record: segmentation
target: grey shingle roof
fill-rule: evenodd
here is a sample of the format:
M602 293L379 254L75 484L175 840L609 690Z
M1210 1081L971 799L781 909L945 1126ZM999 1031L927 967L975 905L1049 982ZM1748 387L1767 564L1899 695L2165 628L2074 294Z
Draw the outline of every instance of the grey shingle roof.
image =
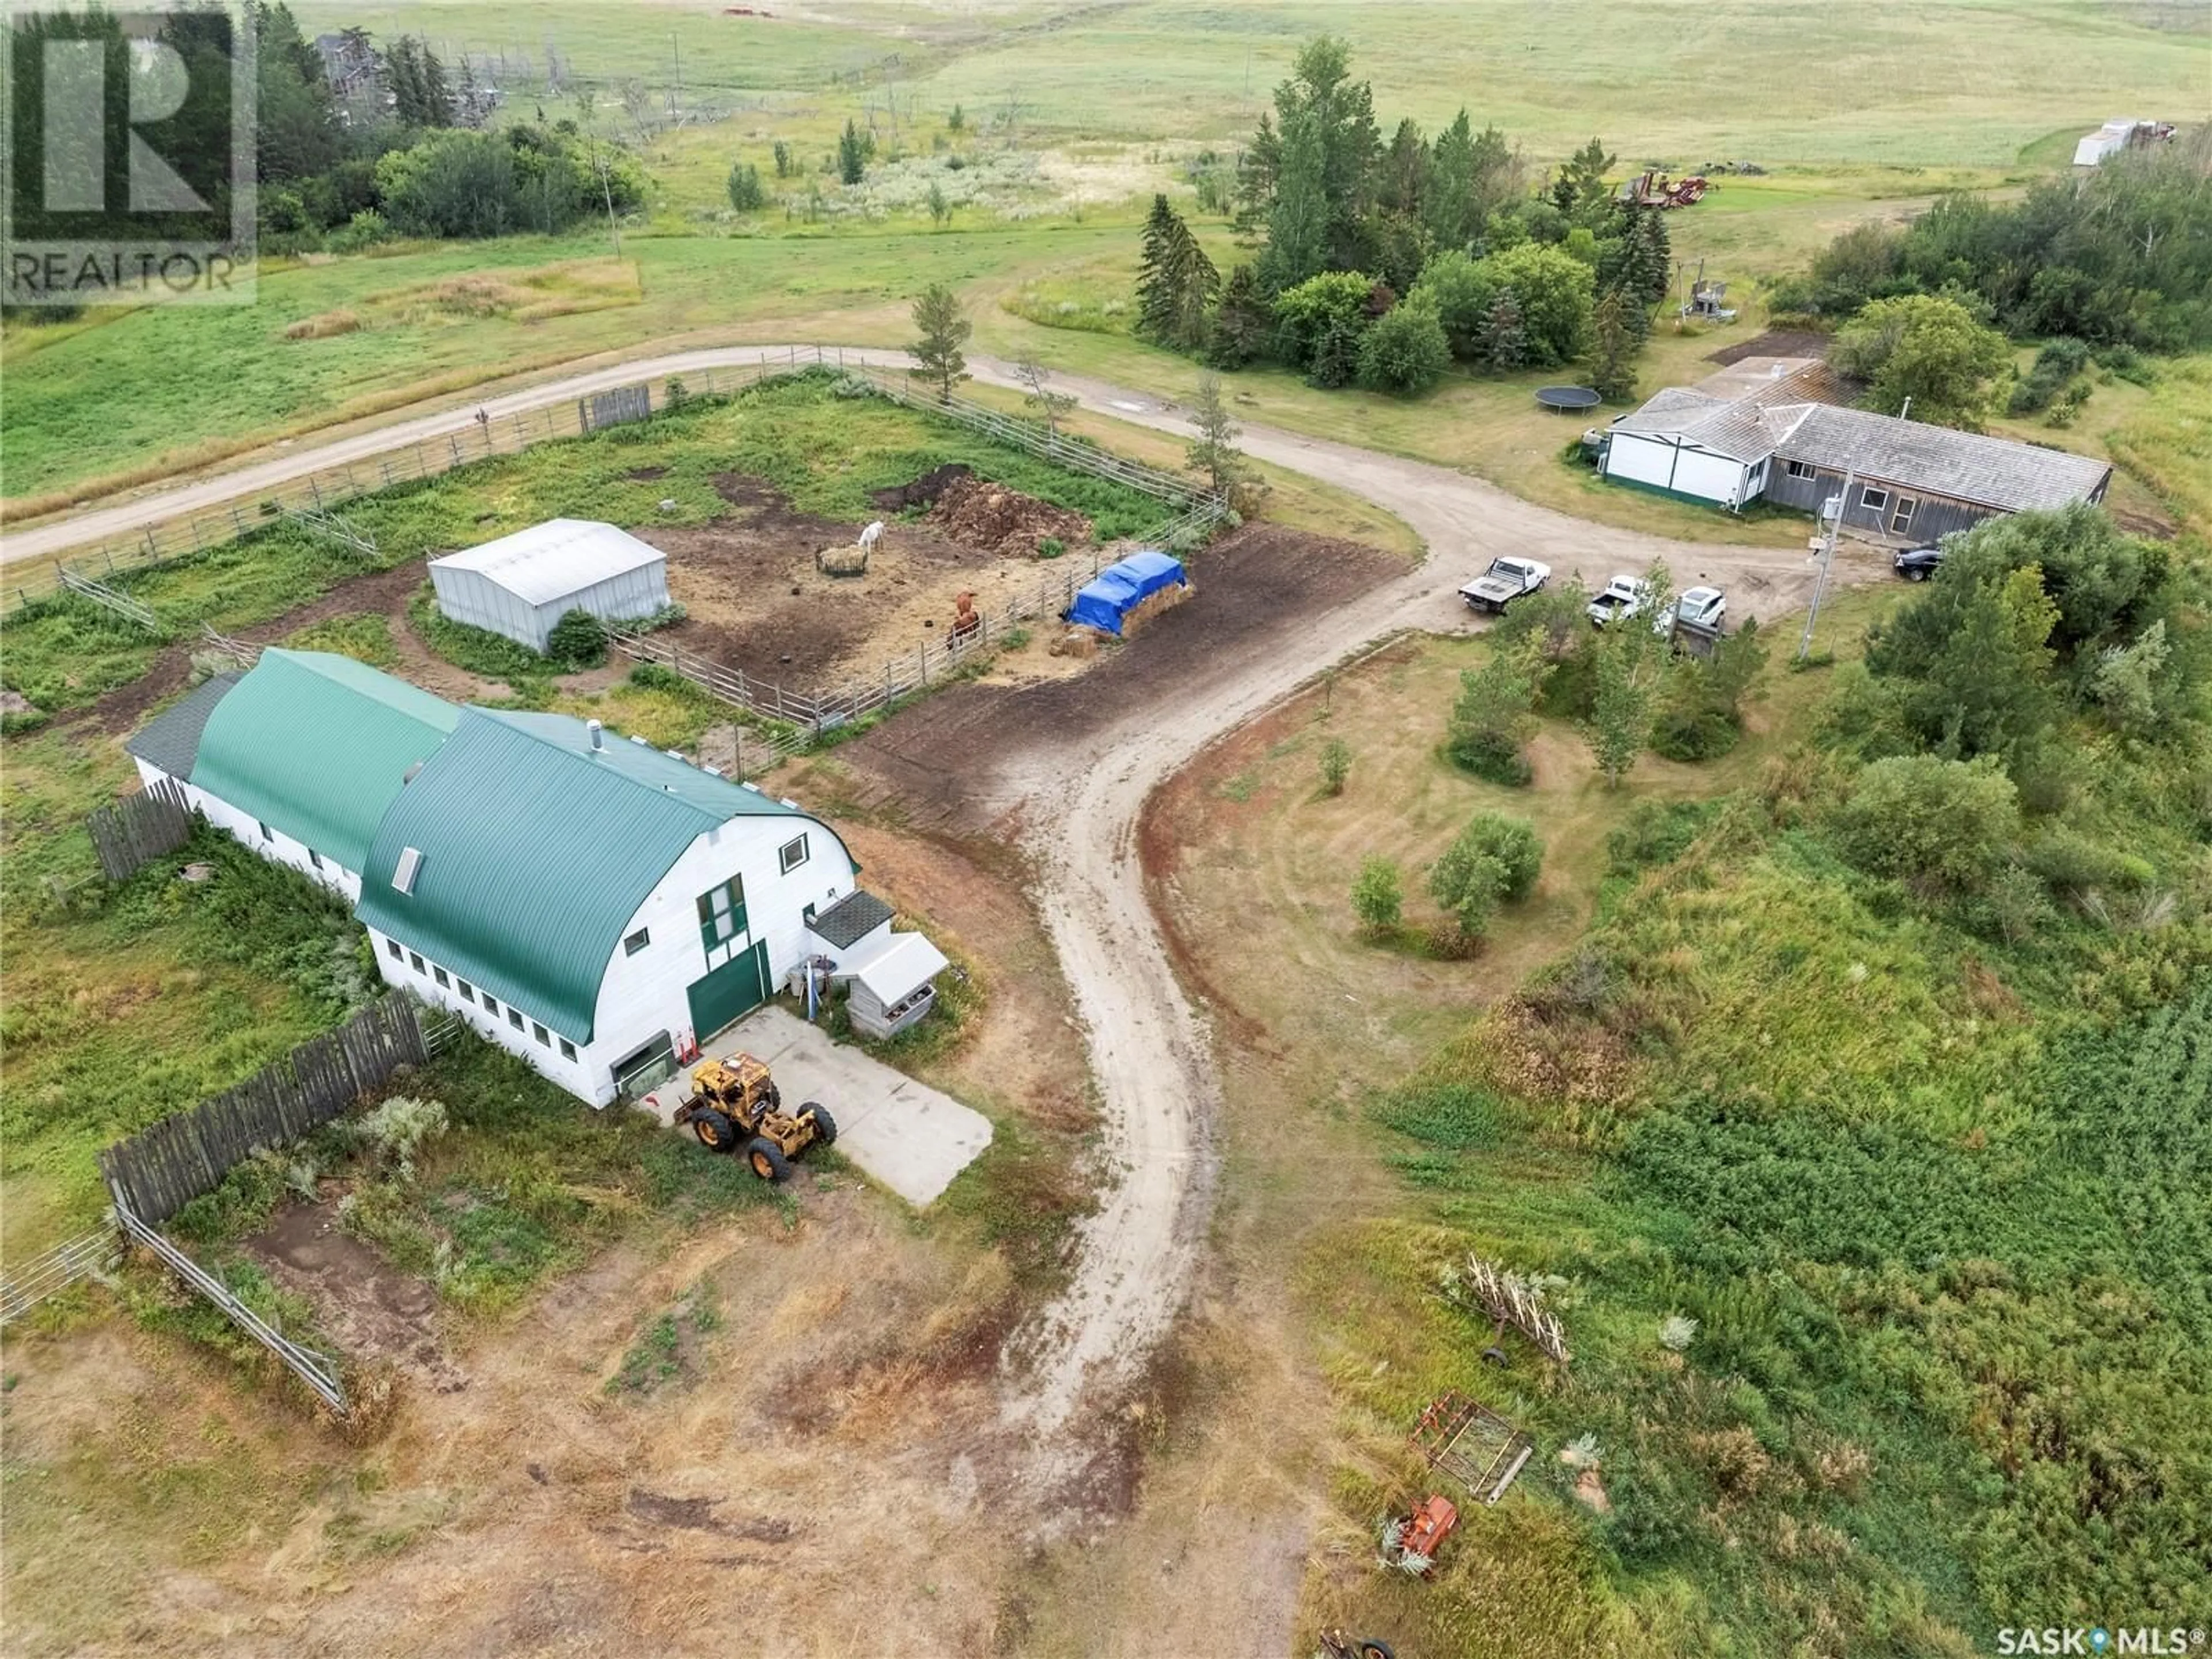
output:
M1839 472L1855 469L1862 478L1917 489L2006 511L2056 507L2094 497L2111 473L2110 463L2084 456L1856 410L1808 405L1776 450L1777 455Z
M214 708L244 677L241 670L216 674L191 690L125 741L125 750L178 780L188 779L196 761L203 732Z
M839 950L846 949L893 917L894 911L884 900L862 890L857 890L830 908L817 915L808 930Z
M1614 431L1674 437L1741 462L1752 463L1772 453L1781 432L1771 422L1771 413L1748 398L1730 402L1685 389L1669 388L1657 394L1639 410L1613 422Z

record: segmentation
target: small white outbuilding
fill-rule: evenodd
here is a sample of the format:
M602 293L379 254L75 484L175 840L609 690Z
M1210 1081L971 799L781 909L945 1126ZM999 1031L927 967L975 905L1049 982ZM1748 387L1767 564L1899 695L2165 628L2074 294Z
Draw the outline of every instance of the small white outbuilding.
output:
M568 611L580 609L604 621L636 620L651 616L669 605L665 554L612 524L563 518L428 562L440 611L452 621L495 632L542 653L553 628Z

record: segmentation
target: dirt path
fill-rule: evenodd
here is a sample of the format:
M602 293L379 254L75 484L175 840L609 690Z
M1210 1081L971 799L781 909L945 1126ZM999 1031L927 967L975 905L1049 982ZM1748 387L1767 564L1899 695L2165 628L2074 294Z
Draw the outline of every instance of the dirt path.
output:
M1769 617L1800 604L1811 587L1812 565L1802 555L1666 541L1578 521L1448 469L1266 427L1246 428L1241 445L1252 456L1353 491L1409 523L1429 552L1405 574L1274 617L1262 644L1218 653L1182 677L1152 675L1148 690L1116 703L1094 687L1082 691L1096 720L1033 744L986 730L957 779L962 794L1018 823L1037 872L1037 900L1085 1024L1113 1188L1082 1231L1079 1266L1066 1293L1024 1334L1003 1408L1004 1424L1028 1437L1031 1489L1050 1492L1080 1473L1085 1438L1066 1431L1085 1399L1103 1401L1135 1376L1176 1316L1188 1290L1204 1234L1218 1081L1201 1022L1178 985L1144 890L1136 825L1150 793L1194 754L1330 664L1398 629L1465 628L1455 588L1500 552L1535 554L1559 573L1598 580L1664 558L1679 585L1707 579L1729 587L1735 614ZM9 538L4 558L30 557L469 425L474 404L429 415ZM622 365L484 400L494 416L622 384L757 360L763 347L704 349ZM1188 425L1158 399L1081 377L1060 376L1054 385L1099 414L1181 435ZM1010 366L981 357L969 362L978 380L1010 385ZM1878 573L1878 561L1863 554L1838 568L1845 581ZM902 365L903 353L848 350L847 360ZM1264 611L1271 603L1263 590L1246 601Z

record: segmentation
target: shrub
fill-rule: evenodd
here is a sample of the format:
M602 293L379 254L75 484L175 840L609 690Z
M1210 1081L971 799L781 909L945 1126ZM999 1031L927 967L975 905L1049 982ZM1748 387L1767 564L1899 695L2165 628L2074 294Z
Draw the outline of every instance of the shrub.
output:
M392 1166L404 1182L413 1181L415 1156L424 1143L444 1133L448 1127L447 1109L441 1102L404 1096L387 1097L354 1126L355 1136L368 1152Z
M595 668L605 662L607 650L607 632L599 619L579 607L567 611L548 633L546 655L554 661L573 669Z
M1331 798L1342 794L1352 763L1352 751L1343 739L1332 738L1322 749L1318 760L1323 793Z
M1862 771L1849 799L1835 816L1835 838L1844 856L1863 869L1925 886L1972 891L1985 884L2019 835L2020 823L2016 788L1991 757L1966 763L1916 754L1879 760Z
M1402 890L1400 869L1395 860L1381 855L1371 855L1365 859L1352 892L1352 907L1363 927L1371 933L1384 934L1399 926L1402 913Z
M1366 389L1410 396L1429 390L1443 377L1451 361L1450 348L1433 304L1417 296L1398 305L1369 327L1359 345L1357 372L1359 385Z
M1530 824L1493 814L1477 814L1430 869L1429 885L1432 898L1455 920L1462 935L1480 939L1498 902L1522 899L1532 890L1541 866L1542 845Z
M1368 325L1366 309L1372 279L1358 272L1328 272L1309 279L1284 290L1274 301L1278 355L1285 362L1310 373L1318 372L1324 347L1334 337L1340 342L1334 349L1356 352L1359 336Z
M758 167L745 162L732 165L726 182L726 193L732 210L741 213L757 212L766 205L766 194Z
M1448 726L1447 750L1455 762L1481 778L1514 787L1527 786L1534 771L1522 751L1537 727L1533 708L1551 667L1544 659L1542 640L1532 637L1508 645L1501 642L1481 669L1462 672L1460 693L1454 703Z

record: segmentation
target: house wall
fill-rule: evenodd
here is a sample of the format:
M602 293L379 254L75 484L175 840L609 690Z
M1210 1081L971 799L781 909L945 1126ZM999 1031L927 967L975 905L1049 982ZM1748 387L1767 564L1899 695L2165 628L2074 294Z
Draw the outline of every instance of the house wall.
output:
M1929 544L1993 515L1993 509L1875 480L1860 480L1855 484L1843 517L1847 528L1908 540L1917 544ZM1778 459L1771 467L1765 498L1818 516L1826 501L1843 489L1844 474L1818 469L1810 478L1790 477L1787 465ZM1909 524L1893 532L1891 526L1896 503L1903 496L1911 496L1916 502ZM1864 497L1869 489L1887 495L1886 504L1878 509L1868 507Z
M180 787L187 804L204 815L211 825L222 829L266 860L289 866L344 896L349 902L358 900L361 878L357 872L345 869L336 859L315 850L271 826L265 827L257 819L220 798L183 780L173 779L143 758L133 757L143 785L166 779Z
M1679 497L1722 505L1739 504L1747 497L1745 481L1747 470L1742 462L1664 437L1615 431L1610 434L1602 470L1609 480L1638 485Z

